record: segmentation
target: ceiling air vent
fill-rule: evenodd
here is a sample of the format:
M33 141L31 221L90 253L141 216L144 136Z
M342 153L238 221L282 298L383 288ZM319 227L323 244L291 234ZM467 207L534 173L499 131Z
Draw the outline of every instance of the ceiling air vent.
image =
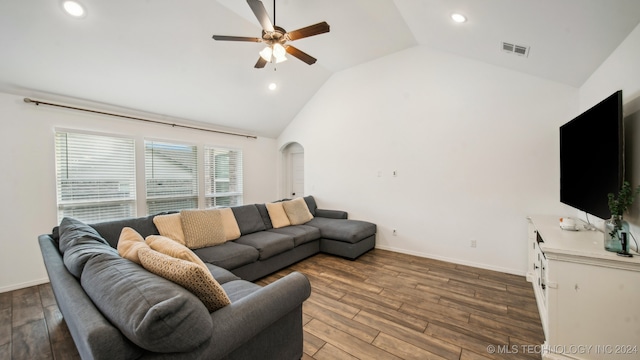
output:
M514 54L520 56L528 57L530 47L506 42L502 42L502 50L505 52Z

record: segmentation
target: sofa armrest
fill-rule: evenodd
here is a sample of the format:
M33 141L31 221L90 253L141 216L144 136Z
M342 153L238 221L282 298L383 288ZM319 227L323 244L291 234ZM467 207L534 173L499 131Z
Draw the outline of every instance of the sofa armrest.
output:
M142 351L132 343L102 315L85 292L76 278L66 269L61 256L53 239L48 235L40 235L38 239L46 269L48 273L52 289L59 309L62 314L79 353L82 358L101 359L133 359L141 356Z
M348 218L348 214L346 211L334 210L316 209L315 214L315 216L320 217L338 219L346 219Z
M208 353L211 358L220 358L239 347L284 316L297 308L301 308L302 303L310 296L311 288L309 281L302 273L294 272L282 278L227 306L218 310L211 314L212 320L214 325L211 344Z

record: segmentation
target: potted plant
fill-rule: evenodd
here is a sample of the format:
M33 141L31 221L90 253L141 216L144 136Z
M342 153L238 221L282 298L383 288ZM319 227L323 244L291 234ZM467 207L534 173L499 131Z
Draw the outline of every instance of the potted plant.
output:
M616 196L612 193L608 193L608 204L611 214L611 218L605 221L604 242L605 250L615 252L625 252L628 250L622 248L621 237L622 232L629 233L629 226L627 222L623 220L623 216L632 204L635 198L640 192L640 185L634 190L628 181L624 181L623 185Z

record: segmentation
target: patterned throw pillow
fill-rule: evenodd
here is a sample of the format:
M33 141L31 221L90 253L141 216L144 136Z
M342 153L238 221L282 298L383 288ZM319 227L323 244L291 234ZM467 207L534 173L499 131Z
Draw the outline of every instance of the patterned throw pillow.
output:
M182 223L182 227L185 237L185 245L191 249L197 249L205 247L218 245L224 243L226 239L223 223L223 219L219 210L213 209L207 210L181 210L180 215Z
M198 265L189 261L178 259L156 251L150 248L139 250L138 254L144 268L149 271L155 274L173 282L183 287L198 297L203 303L210 313L232 303L224 290L220 285L213 277L209 271Z
M183 245L185 245L185 236L183 231L181 217L180 213L174 213L176 214L160 215L153 217L153 221L161 235L169 238L174 240Z
M291 225L300 225L305 223L313 219L313 216L309 210L307 204L303 198L295 198L297 199L282 202L283 207L286 214L290 221Z
M118 242L117 247L118 252L122 257L134 262L138 264L141 264L138 254L139 249L149 247L145 242L144 238L135 230L129 227L124 227L121 232Z
M283 206L282 201L277 203L265 203L270 218L272 223L273 228L280 228L285 227L291 225L290 221L285 212Z
M151 249L172 257L192 262L203 267L204 269L208 269L202 260L187 247L167 237L159 235L151 235L146 238L145 242Z

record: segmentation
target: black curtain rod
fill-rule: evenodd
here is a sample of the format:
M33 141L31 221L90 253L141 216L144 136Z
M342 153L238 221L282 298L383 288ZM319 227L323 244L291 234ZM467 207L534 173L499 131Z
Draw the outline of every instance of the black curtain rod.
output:
M216 133L228 135L244 137L253 139L257 139L257 136L211 129L204 128L180 124L164 122L163 121L153 120L118 114L94 110L70 106L52 103L28 98L24 98L24 103L31 103L37 105L45 105L69 109L117 117L140 121L157 124L167 125L170 126Z

